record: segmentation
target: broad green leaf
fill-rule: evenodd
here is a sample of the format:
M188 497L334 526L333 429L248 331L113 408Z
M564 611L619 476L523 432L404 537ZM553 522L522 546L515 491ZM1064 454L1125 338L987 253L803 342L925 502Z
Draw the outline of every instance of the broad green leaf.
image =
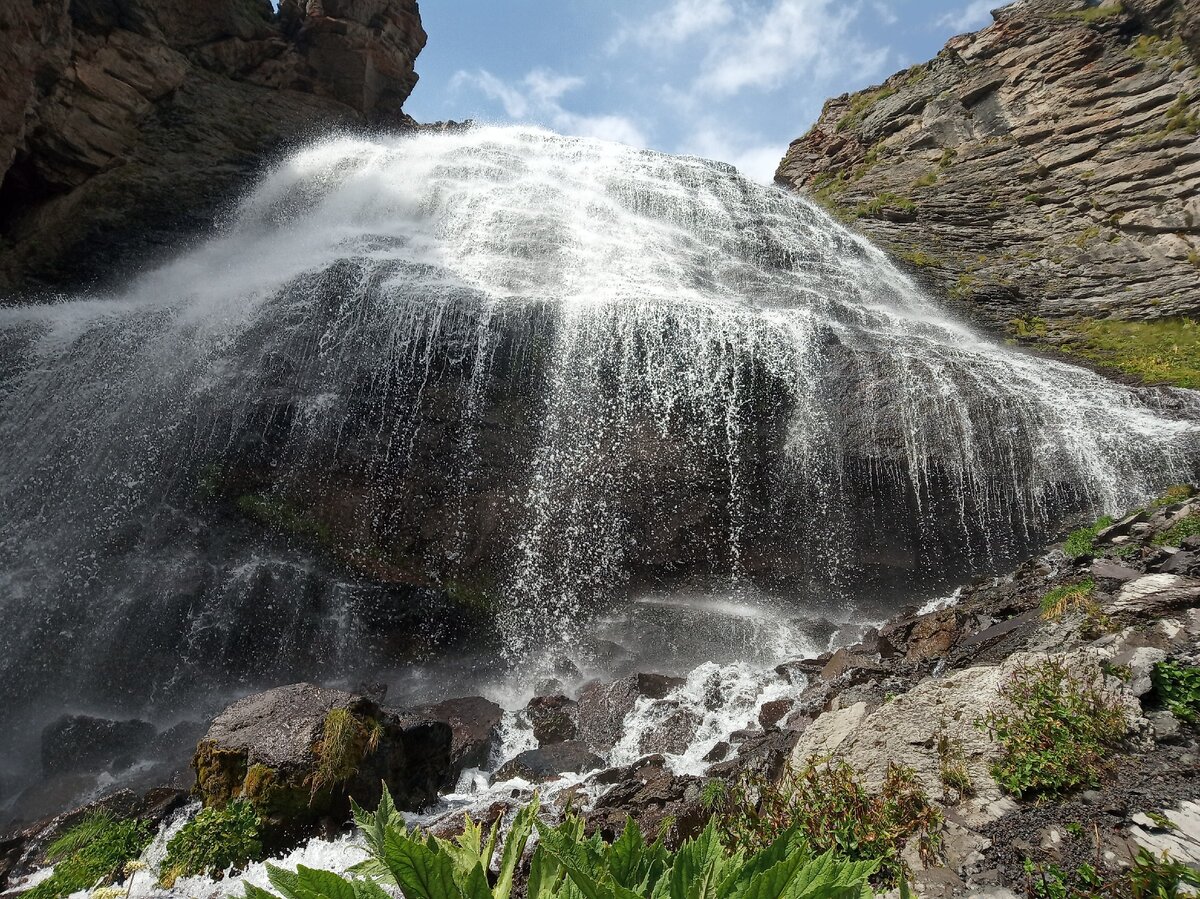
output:
M612 845L608 853L608 869L615 883L625 888L636 888L641 881L644 873L644 857L645 844L640 828L630 816L621 835Z
M556 855L546 849L544 844L539 843L535 849L531 860L529 877L527 887L527 899L552 899L565 873L562 865Z
M266 890L252 884L247 881L243 881L245 899L279 899L275 895Z
M404 894L405 899L462 899L462 894L455 882L455 871L453 862L445 853L436 851L425 844L412 839L395 829L388 829L384 847L384 859L397 885Z
M477 862L464 880L462 892L465 899L491 899L492 891L486 874L482 865Z
M269 864L267 868L269 880L287 899L356 899L354 891L349 881L338 875L328 871L312 869L301 865L294 872Z
M518 812L513 821L503 845L499 872L493 891L493 899L508 899L511 890L514 875L534 826L540 803L536 793L530 803Z

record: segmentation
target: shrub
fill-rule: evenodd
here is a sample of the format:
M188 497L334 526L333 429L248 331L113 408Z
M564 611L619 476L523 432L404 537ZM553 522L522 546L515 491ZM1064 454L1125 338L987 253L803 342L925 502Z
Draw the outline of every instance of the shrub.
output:
M525 894L529 899L731 899L738 897L786 897L805 899L870 896L867 880L876 868L875 863L838 860L831 851L814 858L802 835L796 829L784 830L773 843L754 853L729 852L721 843L715 823L671 853L660 839L648 845L636 824L630 819L622 835L611 845L597 835L585 840L582 820L570 814L555 828L537 822L538 799L518 812L502 845L497 873L488 877L497 839L497 824L488 833L468 819L463 833L452 840L408 832L386 792L375 814L354 807L371 858L348 877L300 866L294 873L268 864L270 884L286 899L390 899L380 882L398 887L407 899L510 899L514 878L535 826L539 839L530 859ZM275 899L270 892L246 883L245 899Z
M1107 751L1121 742L1127 728L1125 712L1117 697L1106 689L1103 672L1095 664L1077 674L1060 661L1049 659L1018 667L999 693L1006 703L1002 710L992 712L979 721L1001 745L1002 757L992 765L992 773L1001 787L1015 796L1038 795L1053 796L1096 784L1108 767Z
M893 885L905 873L900 851L909 838L916 836L922 859L934 861L940 849L940 832L944 817L929 802L910 768L890 764L880 794L871 796L856 778L854 770L844 761L820 761L812 759L801 769L787 774L776 784L761 778L743 777L712 807L728 850L760 851L777 839L779 834L795 827L817 851L832 851L843 857L880 863L881 881Z
M1151 542L1156 546L1179 546L1186 537L1200 535L1200 514L1193 514L1185 517L1167 530L1156 535Z
M1185 665L1175 661L1168 660L1157 663L1152 670L1152 680L1157 700L1178 719L1191 723L1200 722L1200 667Z
M1099 532L1113 523L1113 519L1108 516L1103 516L1090 525L1071 532L1064 543L1063 550L1069 559L1077 559L1089 557L1095 553L1095 538Z
M260 832L261 822L249 800L237 799L220 809L210 808L203 809L168 842L166 855L162 864L161 885L169 889L179 877L203 874L220 878L228 869L240 870L252 861L261 860L263 853Z
M1089 578L1076 583L1061 585L1047 592L1042 598L1040 603L1043 618L1048 619L1058 618L1073 608L1086 605L1092 596L1096 584L1093 579Z
M117 819L105 812L98 812L88 816L57 839L47 849L47 861L54 863L54 873L22 895L29 899L60 899L75 892L111 882L120 875L128 862L138 857L148 844L152 836L148 825L138 820Z

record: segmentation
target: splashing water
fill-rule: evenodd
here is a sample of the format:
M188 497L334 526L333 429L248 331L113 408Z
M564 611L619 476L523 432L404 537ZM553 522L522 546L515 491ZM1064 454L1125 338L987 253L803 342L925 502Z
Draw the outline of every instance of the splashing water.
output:
M799 198L749 183L725 165L526 129L485 127L459 134L326 140L288 158L245 199L230 230L114 295L0 310L0 698L5 708L171 709L187 697L292 679L348 677L429 651L488 610L496 612L502 650L515 660L585 639L595 615L629 597L715 596L848 620L948 586L964 574L1009 560L1074 511L1115 511L1193 473L1196 405L1182 392L1135 392L1080 369L1001 346L946 317L875 249Z

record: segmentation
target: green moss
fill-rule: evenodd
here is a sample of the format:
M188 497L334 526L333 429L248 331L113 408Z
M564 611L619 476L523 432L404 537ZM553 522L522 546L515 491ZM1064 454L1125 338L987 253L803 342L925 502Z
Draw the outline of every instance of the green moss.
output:
M1200 535L1200 514L1192 514L1184 518L1167 530L1155 536L1151 543L1156 546L1178 546L1188 537Z
M1078 559L1092 556L1095 551L1095 538L1099 532L1113 523L1113 519L1108 516L1102 516L1090 525L1083 527L1071 532L1064 543L1063 550L1067 558Z
M242 870L249 862L261 860L263 856L263 846L260 833L262 823L251 802L243 799L233 801L221 809L207 808L200 811L194 819L183 826L168 842L159 885L169 889L180 876L206 875L210 877L220 877L228 870Z
M1074 244L1082 249L1091 241L1099 237L1100 233L1100 227L1096 225L1088 226L1076 239Z
M910 198L890 192L883 192L872 199L858 204L854 209L854 216L859 217L875 215L886 209L908 212L915 211L916 205Z
M22 895L30 899L60 899L78 891L113 882L122 872L126 864L139 856L152 839L150 826L141 821L115 818L103 811L88 816L52 843L47 851L47 860L54 864L53 873Z
M1018 318L1010 320L1010 325L1018 338L1038 338L1045 337L1048 332L1047 322L1042 318L1034 316L1028 319Z
M888 86L884 86L876 89L858 93L851 100L848 110L839 120L836 125L836 131L841 132L859 124L874 104L895 94L895 88Z
M902 251L896 253L897 257L915 267L920 268L924 268L938 266L942 265L942 260L923 251L918 249Z
M1144 61L1169 59L1183 54L1184 48L1181 37L1177 35L1169 40L1164 40L1155 35L1139 35L1136 41L1129 47L1127 52L1133 57Z
M247 772L247 764L245 754L239 751L219 749L213 742L205 740L198 745L193 761L197 779L197 790L205 806L221 807L240 794Z
M965 300L970 298L974 294L978 280L976 276L969 273L963 273L957 279L955 285L951 287L948 293L951 298L957 300Z
M937 183L938 175L936 172L928 172L915 180L912 186L919 188L932 186Z
M1191 484L1178 484L1169 487L1158 497L1149 503L1149 508L1155 509L1164 507L1185 501L1195 495L1196 490Z
M949 168L953 163L957 156L957 151L953 148L945 148L938 164L938 168L943 170Z
M1166 113L1166 125L1164 132L1168 134L1179 131L1192 135L1200 134L1200 112L1194 106L1194 96L1186 93L1181 93Z
M1084 9L1058 12L1052 14L1053 18L1064 20L1073 20L1088 23L1098 22L1125 12L1122 3L1118 2L1110 6L1089 6Z
M1145 321L1123 321L1111 319L1088 321L1080 326L1081 339L1069 347L1070 351L1086 359L1136 376L1149 383L1168 384L1196 389L1200 387L1200 328L1194 319L1182 317Z
M313 540L325 546L334 543L333 531L327 524L316 519L311 513L284 499L266 494L247 494L238 498L236 505L241 512L269 528L290 535Z

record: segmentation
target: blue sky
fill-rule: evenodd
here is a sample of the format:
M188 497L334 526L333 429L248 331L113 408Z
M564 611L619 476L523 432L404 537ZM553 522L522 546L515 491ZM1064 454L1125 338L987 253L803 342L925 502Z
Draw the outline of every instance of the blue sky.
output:
M950 36L989 23L989 10L1005 0L587 0L423 0L420 11L430 41L416 63L421 81L404 108L419 121L473 118L484 121L537 123L564 133L601 137L677 153L687 153L730 161L751 177L767 181L791 140L801 135L816 118L826 97L876 83L893 72L933 56Z

